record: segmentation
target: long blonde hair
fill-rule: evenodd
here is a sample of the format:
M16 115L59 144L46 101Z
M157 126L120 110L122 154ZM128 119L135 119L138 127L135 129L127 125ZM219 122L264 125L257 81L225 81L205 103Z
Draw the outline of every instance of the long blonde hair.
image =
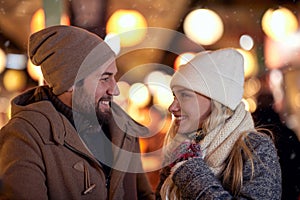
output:
M243 156L250 160L252 168L252 175L254 172L253 156L250 147L246 144L248 139L248 132L243 132L233 147L226 161L225 167L219 177L217 177L221 179L223 187L230 191L232 195L237 196L243 184ZM233 115L234 111L216 101L212 100L212 107L210 116L203 122L202 126L202 130L204 133L208 133L219 125L223 123ZM170 194L172 197L172 199L180 199L180 192L168 176L160 191L163 199L170 199ZM165 146L175 137L176 133L176 128L173 124L169 130L165 137L164 146Z

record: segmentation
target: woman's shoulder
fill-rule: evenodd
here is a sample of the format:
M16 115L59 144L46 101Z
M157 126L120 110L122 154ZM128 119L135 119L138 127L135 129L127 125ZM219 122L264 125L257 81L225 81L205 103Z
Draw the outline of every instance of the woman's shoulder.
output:
M265 133L259 132L250 132L247 136L245 140L247 145L252 149L257 151L264 152L276 151L275 144L271 135Z
M255 132L251 131L253 132L249 132L247 136L248 139L252 144L264 142L273 143L272 135L262 132Z

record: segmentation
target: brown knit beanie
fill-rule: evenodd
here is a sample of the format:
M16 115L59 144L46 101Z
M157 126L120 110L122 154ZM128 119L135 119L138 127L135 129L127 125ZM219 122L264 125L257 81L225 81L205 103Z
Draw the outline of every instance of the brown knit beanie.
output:
M40 66L45 80L53 90L54 94L59 95L68 90L74 84L75 80L79 80L87 76L111 58L115 57L114 53L106 43L98 36L81 28L72 26L57 25L46 28L31 35L29 39L28 48L28 54L33 64ZM77 75L80 68L80 74L78 77Z

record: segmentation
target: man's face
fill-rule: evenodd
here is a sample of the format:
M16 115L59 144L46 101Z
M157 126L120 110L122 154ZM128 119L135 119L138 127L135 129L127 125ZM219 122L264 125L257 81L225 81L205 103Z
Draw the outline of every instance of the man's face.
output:
M110 60L84 79L83 85L75 87L76 93L77 94L73 100L73 106L80 112L86 115L91 116L95 116L92 114L96 113L99 121L104 121L108 120L111 116L111 102L114 96L119 95L119 90L116 83L115 76L117 72L117 68L114 60Z

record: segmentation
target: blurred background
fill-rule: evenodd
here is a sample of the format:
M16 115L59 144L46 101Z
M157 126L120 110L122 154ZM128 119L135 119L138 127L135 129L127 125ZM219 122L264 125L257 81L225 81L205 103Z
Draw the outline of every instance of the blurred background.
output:
M288 199L293 199L299 191L299 156L300 122L300 35L299 21L300 17L300 2L296 0L290 1L276 0L169 0L15 0L0 0L0 128L10 119L10 100L17 95L29 88L44 84L43 77L39 66L35 66L29 61L26 53L28 36L32 33L48 26L59 24L78 26L95 33L106 40L117 54L118 76L121 95L114 100L119 104L137 121L147 126L151 132L150 137L140 139L142 152L145 153L144 164L154 189L158 179L159 160L146 153L160 149L171 119L167 109L173 99L172 94L168 87L171 76L175 70L192 58L195 53L205 50L212 50L220 48L231 47L238 49L245 58L245 86L244 101L249 111L253 114L257 125L282 126L276 130L278 145L282 157L286 158L285 163L293 167L293 174L297 176L298 182L284 181L286 188L294 188L286 192L295 195ZM266 109L273 110L271 115ZM274 114L278 120L273 119ZM293 144L298 150L293 149Z

